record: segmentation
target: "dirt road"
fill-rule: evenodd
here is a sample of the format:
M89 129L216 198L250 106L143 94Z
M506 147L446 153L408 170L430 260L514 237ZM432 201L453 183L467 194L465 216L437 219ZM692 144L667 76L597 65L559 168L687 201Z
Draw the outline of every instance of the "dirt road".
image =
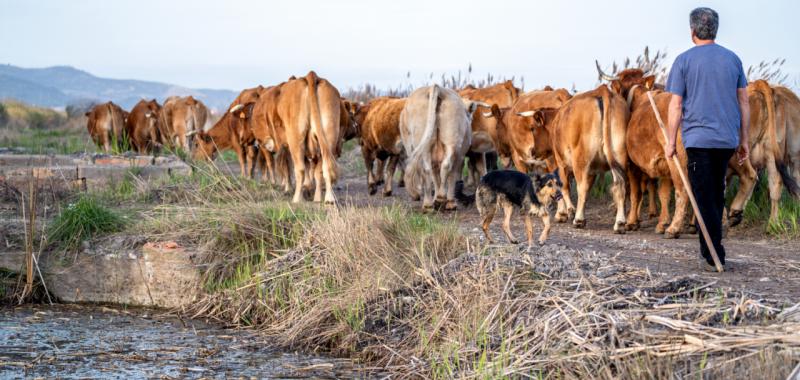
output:
M587 225L585 229L574 228L570 223L554 223L550 238L546 244L563 247L566 254L584 253L605 256L608 260L649 270L656 276L674 277L689 276L700 278L704 282L716 282L717 286L754 293L764 297L796 303L800 298L800 241L795 240L781 241L754 230L731 229L724 241L726 249L728 270L722 274L702 272L698 268L699 244L697 235L684 234L678 239L666 239L653 232L655 219L644 220L639 231L618 235L612 232L614 210L609 200L590 199L587 203ZM340 190L337 195L341 203L358 207L371 206L386 206L395 203L410 204L418 210L422 209L420 202L412 202L403 189L395 187L394 196L383 197L380 191L374 196L367 195L366 175L357 175L346 171L339 183ZM474 205L454 212L441 213L442 217L456 221L462 231L483 241L483 234L479 226L479 217ZM506 239L500 229L502 217L496 217L492 227L493 235L497 244L506 244ZM518 238L524 238L524 227L522 221L514 215L512 230ZM535 221L535 237L541 230L541 222Z

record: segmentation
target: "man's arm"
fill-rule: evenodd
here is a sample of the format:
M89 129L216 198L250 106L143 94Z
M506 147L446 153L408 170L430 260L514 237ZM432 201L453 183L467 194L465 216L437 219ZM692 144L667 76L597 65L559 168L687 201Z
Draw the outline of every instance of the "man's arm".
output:
M740 143L737 150L738 156L738 162L741 166L749 157L749 135L750 113L749 99L746 88L737 88L737 96L741 115L740 132Z
M675 155L676 147L677 134L682 118L682 97L678 95L672 94L668 108L668 125L667 130L668 140L665 147L665 154L668 159Z

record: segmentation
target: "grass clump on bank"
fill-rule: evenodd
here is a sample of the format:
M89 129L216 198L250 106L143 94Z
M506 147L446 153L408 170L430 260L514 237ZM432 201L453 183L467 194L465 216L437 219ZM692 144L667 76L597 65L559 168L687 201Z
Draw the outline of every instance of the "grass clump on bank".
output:
M101 234L117 232L122 230L126 223L123 217L104 206L94 197L90 195L81 195L75 202L68 205L51 223L47 231L48 242L57 244L61 248L65 250L76 250L83 241Z

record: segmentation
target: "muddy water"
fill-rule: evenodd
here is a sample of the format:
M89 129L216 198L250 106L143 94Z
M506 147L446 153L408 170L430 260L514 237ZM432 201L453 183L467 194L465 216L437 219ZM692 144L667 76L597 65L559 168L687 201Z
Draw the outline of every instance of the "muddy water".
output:
M200 321L179 320L162 315L160 311L141 309L113 309L97 306L51 305L31 306L0 308L0 378L99 378L122 379L157 378L341 378L365 377L365 373L355 371L353 364L345 360L283 352L270 348L270 344L264 337L248 331L226 329Z

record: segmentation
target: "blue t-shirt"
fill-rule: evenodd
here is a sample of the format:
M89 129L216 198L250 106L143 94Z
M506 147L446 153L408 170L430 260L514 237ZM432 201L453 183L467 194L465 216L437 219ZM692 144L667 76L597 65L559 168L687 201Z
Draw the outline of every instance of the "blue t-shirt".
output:
M682 97L682 140L685 147L702 148L736 148L739 143L739 132L741 117L736 89L747 87L747 82L741 61L735 53L717 44L709 44L694 47L679 55L672 66L666 86L668 92Z

